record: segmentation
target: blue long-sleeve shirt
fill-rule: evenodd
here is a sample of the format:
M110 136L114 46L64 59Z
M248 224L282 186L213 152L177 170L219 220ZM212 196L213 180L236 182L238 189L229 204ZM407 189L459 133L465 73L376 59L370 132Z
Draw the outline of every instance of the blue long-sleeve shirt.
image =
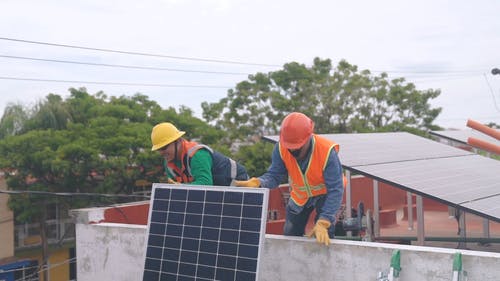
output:
M337 153L332 149L323 173L324 180L327 190L326 199L322 211L319 215L320 218L329 220L334 225L337 211L338 211L341 205L343 193L343 179L342 168ZM273 189L272 188L277 188L282 181L288 178L288 172L279 152L279 146L277 142L274 148L272 155L272 161L271 165L266 173L259 177L261 187ZM303 173L307 167L311 156L312 149L311 148L306 156L303 160L297 161ZM319 197L311 197L303 207L298 206L292 201L291 203L296 205L296 209L313 206Z

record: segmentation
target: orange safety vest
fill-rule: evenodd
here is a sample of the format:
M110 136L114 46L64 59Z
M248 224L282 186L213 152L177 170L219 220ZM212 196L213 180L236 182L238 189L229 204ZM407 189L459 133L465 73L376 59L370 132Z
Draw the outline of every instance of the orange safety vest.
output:
M174 176L174 180L180 183L189 183L194 180L187 165L190 157L199 149L204 148L204 146L199 146L197 142L195 142L184 140L182 144L181 167L180 168L172 162L167 162L167 167L172 175ZM199 148L191 149L196 146ZM187 155L189 151L189 155Z
M212 160L212 171L211 169L213 185L224 186L234 185L234 180L247 180L248 176L245 168L234 160L218 152L203 144L199 144L196 142L191 142L186 140L182 140L181 168L179 167L172 162L166 163L166 169L168 169L170 175L172 175L174 180L180 183L190 183L194 181L191 171L190 161L194 154L201 149L206 149L211 154Z
M281 157L287 169L289 177L289 182L291 189L290 197L298 206L302 206L307 202L310 197L313 197L326 194L327 192L326 186L324 182L323 171L327 163L330 154L333 148L338 153L339 149L339 145L331 140L313 134L312 149L308 165L304 173L303 174L297 161L287 149L279 145L279 149ZM344 177L344 185L346 180Z

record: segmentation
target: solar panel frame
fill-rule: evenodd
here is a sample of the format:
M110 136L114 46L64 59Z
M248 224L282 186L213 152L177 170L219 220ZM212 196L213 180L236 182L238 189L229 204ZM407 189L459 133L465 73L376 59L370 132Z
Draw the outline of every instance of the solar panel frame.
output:
M260 248L264 243L269 193L268 189L211 186L177 185L163 184L154 183L152 191L147 230L144 272L142 280L258 280L258 272L260 252Z

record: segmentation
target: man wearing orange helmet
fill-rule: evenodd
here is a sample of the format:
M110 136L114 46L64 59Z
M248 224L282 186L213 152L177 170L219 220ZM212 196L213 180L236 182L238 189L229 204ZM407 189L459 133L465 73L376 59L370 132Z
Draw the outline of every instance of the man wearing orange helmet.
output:
M235 179L242 180L248 179L246 169L240 164L205 145L182 138L185 133L184 131L180 131L171 123L165 122L154 126L151 133L152 151L158 151L164 159L164 167L170 183L187 183L195 185L215 185L228 186L232 184Z
M293 112L286 116L281 125L279 142L275 145L272 155L272 164L266 173L259 177L253 177L246 181L236 181L236 186L252 187L276 188L288 176L289 183L291 188L290 199L286 207L286 220L284 228L284 235L297 236L303 236L307 222L312 211L316 209L315 225L308 237L315 236L318 243L329 245L330 238L334 236L334 228L337 212L340 208L343 194L343 176L341 164L337 155L339 148L338 144L318 135L314 134L314 122L304 114L297 112Z

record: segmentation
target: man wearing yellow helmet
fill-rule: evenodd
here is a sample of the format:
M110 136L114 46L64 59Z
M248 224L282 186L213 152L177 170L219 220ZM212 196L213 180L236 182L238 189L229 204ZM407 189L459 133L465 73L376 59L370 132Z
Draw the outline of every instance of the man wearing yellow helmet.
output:
M165 160L164 165L165 170L170 181L174 181L178 183L187 183L195 185L218 185L229 186L235 179L240 180L247 180L248 176L245 168L240 164L205 145L182 138L185 132L179 130L171 123L165 122L156 125L152 130L151 136L152 146L152 151L158 151Z
M314 122L304 114L297 112L293 112L286 116L281 125L280 138L273 151L271 165L266 173L259 177L254 177L246 181L236 181L236 186L273 188L277 187L283 179L288 178L291 190L290 199L286 207L286 217L284 229L284 235L299 236L304 235L306 225L312 211L316 209L315 225L311 232L308 236L315 236L317 241L328 246L334 235L334 227L336 219L336 214L340 207L343 195L344 178L342 172L342 168L338 156L339 146L332 141L313 133L314 129Z

